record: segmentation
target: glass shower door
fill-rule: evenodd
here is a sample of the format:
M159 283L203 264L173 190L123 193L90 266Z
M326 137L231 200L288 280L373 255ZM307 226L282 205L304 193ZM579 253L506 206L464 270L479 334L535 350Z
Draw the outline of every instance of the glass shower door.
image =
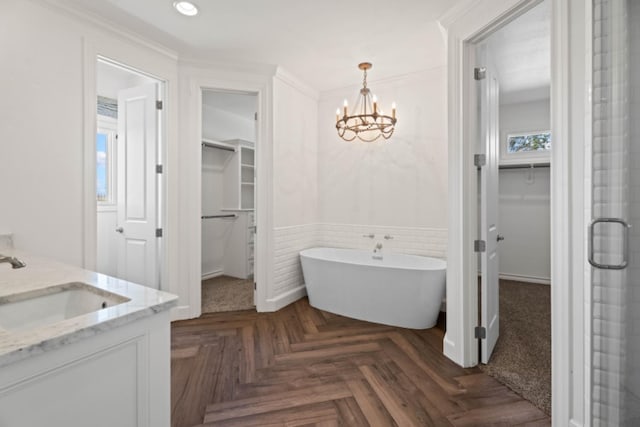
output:
M591 418L593 426L640 426L640 287L640 156L640 62L640 32L637 23L640 18L640 2L632 0L593 0L593 8L592 171L591 215L593 219L589 228L589 262L591 266L591 332Z

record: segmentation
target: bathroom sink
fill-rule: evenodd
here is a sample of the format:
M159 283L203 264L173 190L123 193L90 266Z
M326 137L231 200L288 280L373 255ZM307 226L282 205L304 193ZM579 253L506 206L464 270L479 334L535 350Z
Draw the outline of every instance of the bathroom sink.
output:
M0 298L0 328L9 331L24 331L41 327L86 314L99 311L110 307L130 301L130 299L95 287L84 283L74 282L54 286L42 289L8 296Z

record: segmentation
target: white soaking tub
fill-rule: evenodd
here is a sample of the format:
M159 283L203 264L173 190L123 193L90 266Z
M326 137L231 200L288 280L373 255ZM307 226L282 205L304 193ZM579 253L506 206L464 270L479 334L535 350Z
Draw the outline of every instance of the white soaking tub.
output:
M382 259L373 259L373 251L329 248L312 248L300 252L301 261L309 300L312 306L329 312L367 321L414 329L423 329L432 327L436 324L442 301L445 295L446 261L439 259L419 256L388 253L384 253Z

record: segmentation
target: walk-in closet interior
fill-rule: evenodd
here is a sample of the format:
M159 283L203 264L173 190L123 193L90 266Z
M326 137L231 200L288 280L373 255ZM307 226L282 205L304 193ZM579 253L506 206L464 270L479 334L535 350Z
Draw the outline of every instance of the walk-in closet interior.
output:
M551 191L552 158L551 109L551 0L544 0L486 38L486 66L496 78L498 87L497 114L498 142L495 148L498 159L497 191L497 200L485 199L497 210L499 293L499 338L491 356L481 369L533 403L547 414L551 413L552 386L551 355Z
M248 309L254 308L254 294L253 275L254 271L255 199L255 157L257 94L204 90L202 96L202 287L202 313Z

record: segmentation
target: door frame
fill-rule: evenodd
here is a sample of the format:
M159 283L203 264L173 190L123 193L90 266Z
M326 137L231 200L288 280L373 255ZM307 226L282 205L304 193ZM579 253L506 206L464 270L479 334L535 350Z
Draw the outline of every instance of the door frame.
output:
M264 97L260 90L247 90L227 87L223 88L217 87L211 87L201 82L198 88L197 100L198 106L195 121L196 126L199 131L197 143L199 151L199 165L202 165L202 135L203 91L252 95L256 96L256 118L254 150L254 178L256 183L254 197L254 225L257 229L261 215L261 206L257 201L262 198L258 195L262 188L259 174L262 168L263 161L260 160L262 150L260 146L265 139L261 134L262 124L262 101ZM262 272L264 263L260 260L267 252L260 251L264 246L255 232L254 237L254 271L253 275L254 289L254 302L257 311L261 311L258 307L262 308L262 303L257 304L261 297L265 298L265 281L260 279L258 272L258 263ZM192 302L192 312L198 312L197 316L201 316L202 296L202 289L198 281L198 285L189 290L193 297ZM202 212L202 168L198 167L198 174L198 212ZM197 242L200 248L197 259L201 272L202 258L202 221L198 222L199 230L198 234L199 238Z
M158 150L157 156L159 164L165 164L167 157L167 124L168 120L167 107L167 80L157 76L152 73L132 65L125 61L116 60L113 55L100 54L95 45L85 41L84 48L84 73L83 86L84 102L83 191L84 196L83 205L83 268L95 271L97 262L97 205L95 197L96 167L95 144L95 137L97 130L97 62L101 61L150 78L156 80L159 86L159 98L165 104L160 112L160 119ZM166 173L158 174L156 197L157 221L157 228L162 228L166 233L167 225L165 219L167 215L167 180ZM163 238L156 240L156 252L158 275L158 290L169 291L167 256L167 245Z
M464 368L478 364L478 343L474 336L474 329L477 324L477 255L473 250L473 241L477 235L477 173L473 163L475 144L473 129L474 123L469 100L473 93L472 69L469 59L470 51L476 43L542 1L540 0L511 0L500 2L485 0L475 0L467 3L464 8L455 8L451 14L440 19L440 24L447 30L448 62L448 122L449 210L447 276L447 323L443 346L444 354ZM574 290L583 288L583 267L577 270L572 251L572 229L583 217L571 218L572 208L577 193L572 190L582 191L582 182L571 185L576 173L572 168L579 156L573 148L581 143L571 144L572 133L570 87L570 42L571 24L585 16L570 16L570 0L553 0L552 4L551 47L551 127L554 138L551 177L551 245L552 267L551 271L552 331L552 400L554 425L583 425L587 411L583 406L586 390L585 383L584 352L573 351L575 345L584 350L584 323L588 323L581 298L574 304L577 294Z
M201 211L202 119L202 90L231 91L257 94L258 120L255 148L255 179L259 184L255 197L255 224L257 228L254 250L255 255L254 278L256 284L255 301L257 311L269 311L267 300L268 282L273 266L267 259L269 253L273 253L273 220L271 212L272 188L272 181L271 105L272 99L271 80L274 75L263 75L243 73L233 70L211 70L201 68L201 64L183 64L183 71L192 77L184 79L182 90L190 95L184 98L180 108L189 113L189 117L185 118L183 131L185 136L184 163L192 166L188 172L189 176L182 176L190 183L188 195L182 195L187 201L187 209L190 219L186 239L188 243L188 289L189 318L199 317L201 313L201 240L202 236Z

